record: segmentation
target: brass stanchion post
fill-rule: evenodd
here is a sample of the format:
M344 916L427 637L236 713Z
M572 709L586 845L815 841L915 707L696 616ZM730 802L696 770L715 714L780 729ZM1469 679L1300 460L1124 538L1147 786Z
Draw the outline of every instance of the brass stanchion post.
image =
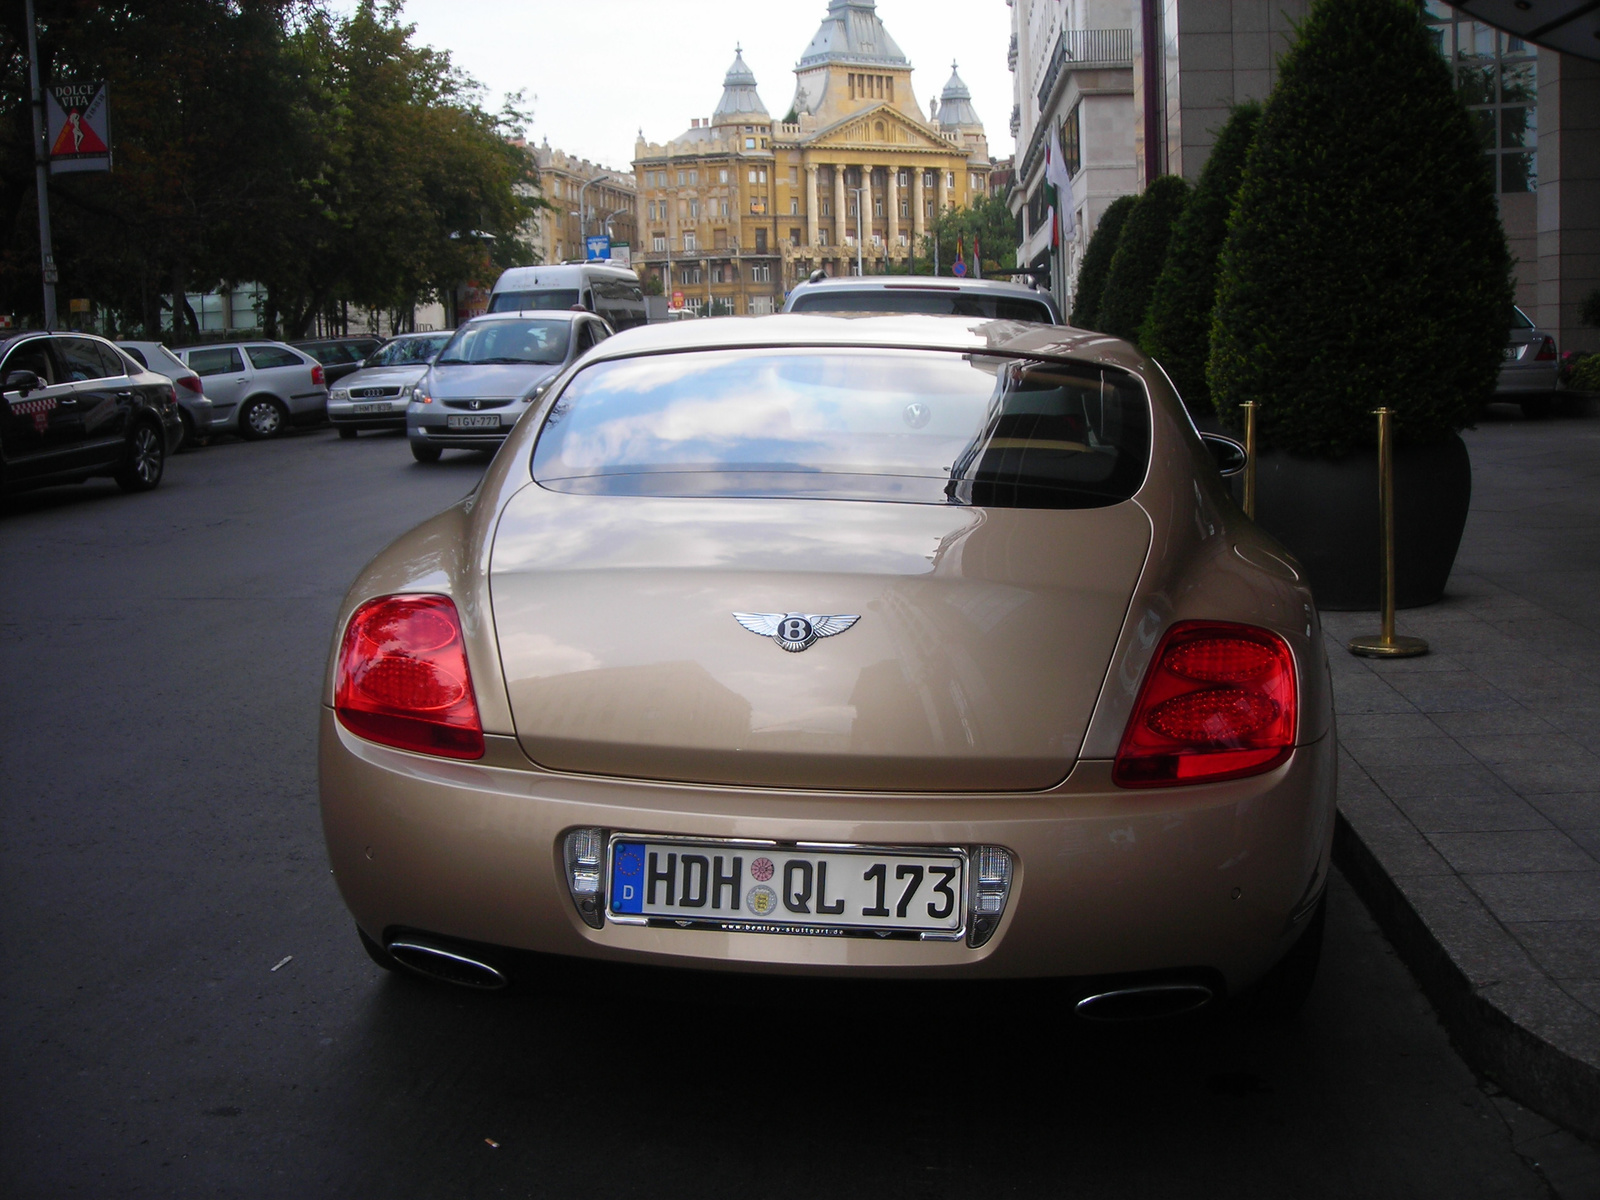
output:
M1250 401L1240 404L1245 411L1245 440L1246 462L1244 476L1244 497L1243 506L1245 514L1253 520L1256 513L1256 402Z
M1394 486L1392 451L1392 409L1381 407L1375 411L1379 419L1378 454L1380 494L1382 623L1380 636L1352 639L1347 646L1352 654L1370 657L1408 657L1429 653L1428 643L1422 638L1395 635L1396 590L1395 575Z

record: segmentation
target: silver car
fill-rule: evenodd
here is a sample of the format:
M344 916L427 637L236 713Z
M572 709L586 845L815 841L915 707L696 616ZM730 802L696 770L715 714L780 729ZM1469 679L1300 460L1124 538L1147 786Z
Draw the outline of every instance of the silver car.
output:
M174 382L183 428L183 439L179 446L202 444L214 433L214 405L204 394L202 380L162 343L146 341L118 341L116 345L143 367L165 376Z
M782 311L819 314L915 314L950 315L1062 325L1063 321L1050 294L1012 282L937 276L879 276L821 277L820 271L791 291Z
M343 439L354 439L360 429L403 429L406 425L406 410L411 390L425 375L429 364L451 338L451 331L397 335L368 356L356 372L339 380L329 391L328 417Z
M203 381L205 393L214 403L214 425L250 440L278 435L291 424L313 424L325 419L328 395L323 367L309 356L280 342L254 341L180 348L176 353Z
M444 449L496 450L532 402L539 398L565 367L612 334L612 328L597 315L575 311L520 311L490 314L470 320L459 328L413 390L405 422L413 456L420 462L437 462Z
M1500 370L1495 396L1496 400L1521 404L1526 416L1541 416L1549 411L1557 385L1559 355L1554 337L1536 326L1521 309L1513 306L1505 360Z

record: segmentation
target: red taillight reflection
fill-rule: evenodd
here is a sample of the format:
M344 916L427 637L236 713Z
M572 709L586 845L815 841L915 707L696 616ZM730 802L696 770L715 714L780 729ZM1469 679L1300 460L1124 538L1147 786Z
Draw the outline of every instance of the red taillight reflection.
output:
M466 657L459 618L452 600L438 595L400 595L371 600L353 614L340 647L335 704L341 724L364 738L409 750L457 758L480 758L484 752L484 742Z
M1554 361L1558 358L1556 344L1553 338L1546 336L1543 340L1541 347L1535 358L1535 361Z
M198 395L202 393L202 383L200 379L197 375L185 375L177 378L175 382L180 386Z
M1151 787L1234 778L1266 771L1286 760L1293 747L1296 730L1297 698L1293 659L1284 640L1269 631L1248 626L1208 622L1184 622L1171 628L1157 652L1122 740L1113 771L1114 782L1125 787Z
M312 366L312 372L311 374L312 384L316 386L325 386L325 373L323 367L319 364Z

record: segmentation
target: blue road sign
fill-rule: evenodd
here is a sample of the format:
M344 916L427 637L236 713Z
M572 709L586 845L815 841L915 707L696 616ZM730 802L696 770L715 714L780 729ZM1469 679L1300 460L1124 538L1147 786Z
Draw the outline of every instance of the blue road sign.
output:
M587 260L606 259L611 258L611 241L609 235L596 235L586 237L586 256Z

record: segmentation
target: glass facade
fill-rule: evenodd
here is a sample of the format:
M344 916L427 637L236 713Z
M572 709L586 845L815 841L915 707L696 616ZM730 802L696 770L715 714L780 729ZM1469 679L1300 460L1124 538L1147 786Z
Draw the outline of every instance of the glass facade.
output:
M1428 0L1425 17L1439 52L1454 66L1458 90L1473 117L1485 152L1495 159L1497 186L1501 193L1533 192L1537 185L1537 49L1519 38L1462 15L1441 0Z

